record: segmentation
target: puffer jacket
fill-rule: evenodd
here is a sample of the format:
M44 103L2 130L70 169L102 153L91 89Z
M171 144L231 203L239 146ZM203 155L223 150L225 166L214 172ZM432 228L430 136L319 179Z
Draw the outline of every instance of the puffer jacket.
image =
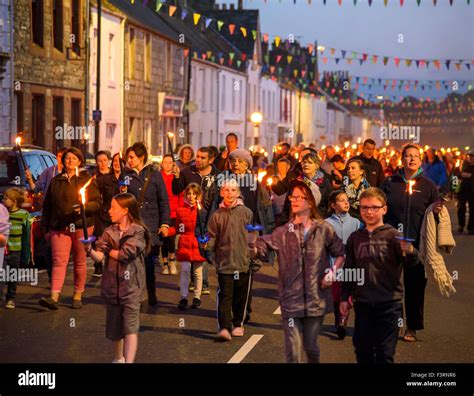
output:
M141 303L144 299L144 292L146 288L145 271L144 259L146 246L145 237L145 230L140 225L132 223L129 229L120 237L119 225L115 224L107 228L96 243L96 250L104 253L106 258L101 281L101 296L107 304L120 305ZM118 261L109 256L110 250L119 250Z
M49 186L44 200L41 225L49 230L63 231L73 223L77 229L83 227L81 215L74 209L74 205L78 205L80 202L79 190L88 182L91 177L86 169L79 169L79 176L73 175L69 180L65 172L58 175L53 178ZM94 216L99 211L101 199L100 194L95 178L86 190L86 200L85 209L87 226L90 227L94 225Z
M321 283L327 271L330 267L328 256L339 257L344 255L344 248L341 240L330 225L322 220L311 220L311 224L306 236L304 236L304 228L302 224L295 225L290 222L278 228L270 235L265 235L258 238L256 243L257 257L265 261L270 251L275 251L278 257L279 275L278 284L280 305L283 319L321 316L327 313L333 312L333 305L331 288L321 289Z
M146 178L151 178L150 182L146 190L142 206L140 213L150 233L151 240L153 246L161 246L162 243L157 232L163 224L170 225L170 209L167 191L161 172L156 169L153 164L149 163L139 172L128 168L124 168L125 178L128 183L128 192L132 194L140 201L142 189L145 184Z
M183 206L177 209L176 227L178 236L179 234L178 247L176 254L177 261L202 262L207 260L201 256L198 242L196 236L197 219L198 211L196 206L191 206L185 199Z

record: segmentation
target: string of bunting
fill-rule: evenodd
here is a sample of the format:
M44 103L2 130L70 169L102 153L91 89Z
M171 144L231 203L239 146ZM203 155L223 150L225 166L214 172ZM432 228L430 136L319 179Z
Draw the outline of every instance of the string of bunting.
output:
M306 0L307 4L310 5L317 3L316 1L310 0ZM405 3L405 0L398 0L400 7L403 7ZM386 8L388 6L389 0L383 0L383 3ZM432 0L432 4L436 7L438 3L438 0ZM357 7L358 1L358 0L352 0L353 5ZM339 6L343 6L343 0L337 0ZM373 1L373 0L368 0L368 5L372 7ZM454 0L448 0L450 6L453 6L454 2ZM322 3L324 6L327 5L327 0L322 0ZM422 5L421 4L421 0L416 0L418 6ZM264 0L264 4L268 4L270 0ZM466 0L467 5L470 5L471 1L470 0ZM297 0L293 0L293 4L297 5ZM278 0L278 3L282 4L282 0ZM300 5L303 1L304 0L300 0ZM346 3L351 3L349 2L351 1L347 0ZM253 3L253 0L250 0L250 3ZM276 1L272 1L273 4ZM358 3L360 4L362 1Z

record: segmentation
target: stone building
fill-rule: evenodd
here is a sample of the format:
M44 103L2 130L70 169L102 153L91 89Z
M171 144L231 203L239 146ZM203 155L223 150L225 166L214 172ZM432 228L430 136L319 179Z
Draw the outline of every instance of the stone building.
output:
M15 59L14 86L16 123L15 130L23 131L24 141L54 151L66 145L73 145L83 148L86 140L91 138L84 129L86 57L85 45L86 23L86 8L87 0L14 0L14 55Z
M0 143L5 146L11 142L12 116L12 85L13 63L12 38L13 31L12 18L12 0L0 0Z

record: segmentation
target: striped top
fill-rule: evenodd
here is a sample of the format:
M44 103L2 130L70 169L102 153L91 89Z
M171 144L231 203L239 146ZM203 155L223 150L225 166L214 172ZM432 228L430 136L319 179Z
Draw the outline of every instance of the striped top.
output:
M10 234L8 240L8 251L21 251L22 245L22 235L26 230L29 214L26 210L22 209L12 212L10 212L9 217L9 222L11 223Z

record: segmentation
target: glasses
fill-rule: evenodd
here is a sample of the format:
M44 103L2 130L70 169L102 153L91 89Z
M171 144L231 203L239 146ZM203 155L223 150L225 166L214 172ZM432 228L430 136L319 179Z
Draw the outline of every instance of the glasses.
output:
M362 212L371 212L375 213L377 212L385 206L360 206L361 213Z
M407 155L403 158L410 159L418 159L421 157L418 155Z
M288 198L291 202L296 201L300 201L307 200L307 198L303 196L294 196L290 195L289 197L288 195Z

